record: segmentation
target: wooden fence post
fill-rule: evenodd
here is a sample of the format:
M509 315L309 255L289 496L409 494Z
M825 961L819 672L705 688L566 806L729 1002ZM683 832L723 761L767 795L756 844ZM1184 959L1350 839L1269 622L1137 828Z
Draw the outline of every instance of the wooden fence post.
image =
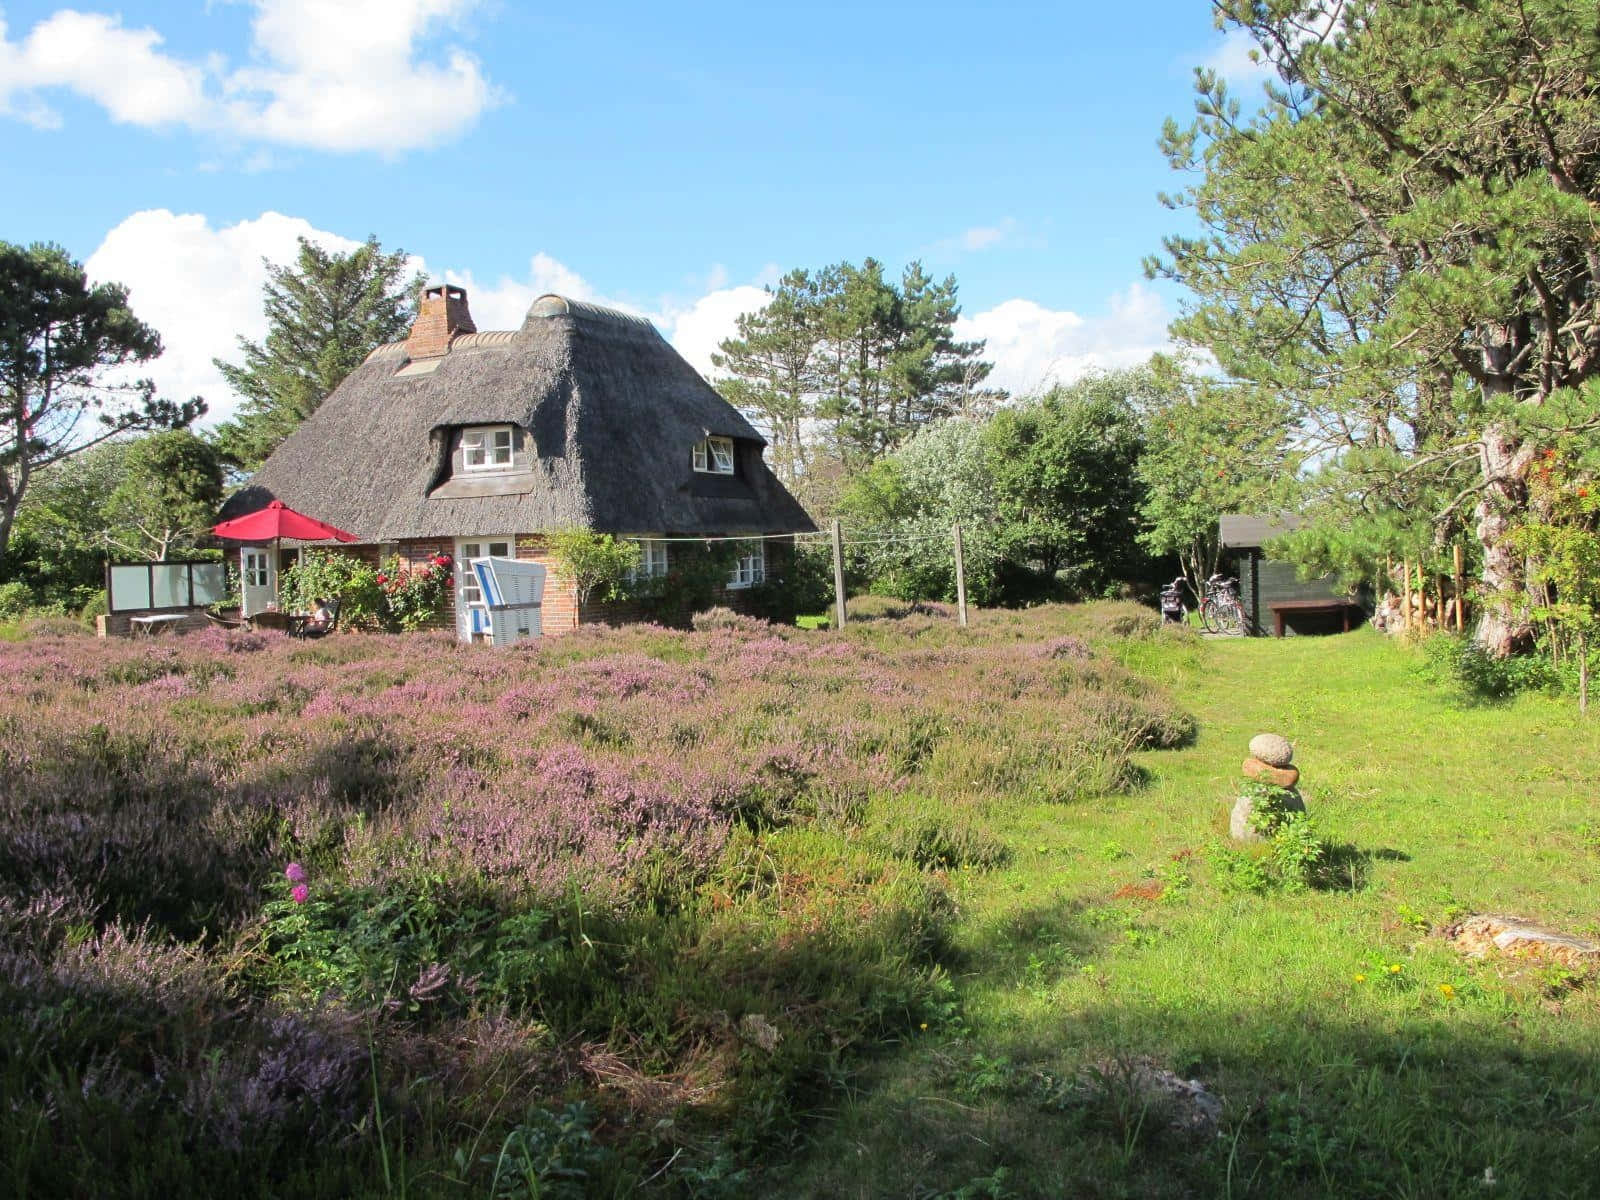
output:
M1453 548L1454 559L1455 617L1456 630L1458 634L1464 631L1464 583L1463 576L1464 572L1463 553L1461 545L1457 542Z
M835 601L835 629L843 629L846 621L846 599L843 566L841 522L835 517L831 526L833 567L836 596Z
M956 583L958 596L958 624L965 629L968 624L967 600L964 563L964 550L960 522L955 522L954 527L954 544Z
M1410 561L1408 557L1402 556L1402 611L1403 617L1402 628L1409 631L1413 626L1410 588L1411 584Z

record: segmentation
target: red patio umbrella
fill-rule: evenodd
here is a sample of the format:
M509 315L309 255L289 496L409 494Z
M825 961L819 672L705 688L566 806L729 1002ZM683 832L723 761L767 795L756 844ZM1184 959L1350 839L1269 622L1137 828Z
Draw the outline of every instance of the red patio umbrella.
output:
M274 579L276 579L276 549L284 536L304 541L333 540L346 543L357 541L356 536L331 525L293 510L278 500L272 500L265 508L215 525L211 531L219 537L248 542L264 542L270 540L274 546Z
M302 540L336 540L340 542L356 542L356 536L338 528L289 508L282 501L273 500L264 509L219 523L211 531L221 537L248 542L276 540L286 537Z

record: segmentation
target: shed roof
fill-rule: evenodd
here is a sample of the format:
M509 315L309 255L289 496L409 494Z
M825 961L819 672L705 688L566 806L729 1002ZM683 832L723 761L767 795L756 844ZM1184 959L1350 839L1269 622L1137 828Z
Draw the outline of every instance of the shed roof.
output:
M454 333L443 356L410 361L405 341L377 348L265 462L246 487L225 504L224 515L253 511L272 497L356 534L362 542L575 528L618 533L703 534L772 533L814 530L814 523L762 460L762 437L644 318L549 294L534 301L520 330ZM530 436L530 472L513 495L429 496L444 472L451 428L499 423L520 425ZM713 477L692 471L691 446L709 433L729 436L742 445L736 477Z
M1219 519L1221 545L1225 548L1241 548L1260 547L1270 540L1301 527L1304 522L1300 516L1290 513L1267 514L1234 514L1222 515Z

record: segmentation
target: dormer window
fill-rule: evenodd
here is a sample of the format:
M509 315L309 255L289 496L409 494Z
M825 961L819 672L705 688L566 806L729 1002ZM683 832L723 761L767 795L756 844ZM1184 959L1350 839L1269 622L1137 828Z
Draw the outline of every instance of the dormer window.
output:
M693 469L698 472L728 475L734 474L734 454L733 441L730 437L716 436L709 436L693 446Z
M463 471L489 471L510 469L513 462L513 431L509 425L464 430L461 437Z

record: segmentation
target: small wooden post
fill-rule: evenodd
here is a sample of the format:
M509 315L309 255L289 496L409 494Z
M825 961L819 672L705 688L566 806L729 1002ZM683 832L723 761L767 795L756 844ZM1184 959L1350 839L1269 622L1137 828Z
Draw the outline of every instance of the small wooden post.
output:
M958 624L964 628L968 626L967 598L965 582L964 551L960 522L955 522L954 527L954 542L955 566L958 607Z
M846 621L846 599L843 566L841 522L835 517L831 526L833 567L836 596L835 603L835 629L842 629Z
M1402 557L1402 606L1403 620L1402 627L1408 631L1413 627L1413 619L1410 589L1411 585L1410 562L1409 557Z
M1441 632L1446 628L1444 581L1442 577L1435 576L1435 612L1436 628Z
M1463 553L1461 545L1458 543L1453 546L1454 566L1455 613L1456 632L1461 633L1464 629L1464 574Z

